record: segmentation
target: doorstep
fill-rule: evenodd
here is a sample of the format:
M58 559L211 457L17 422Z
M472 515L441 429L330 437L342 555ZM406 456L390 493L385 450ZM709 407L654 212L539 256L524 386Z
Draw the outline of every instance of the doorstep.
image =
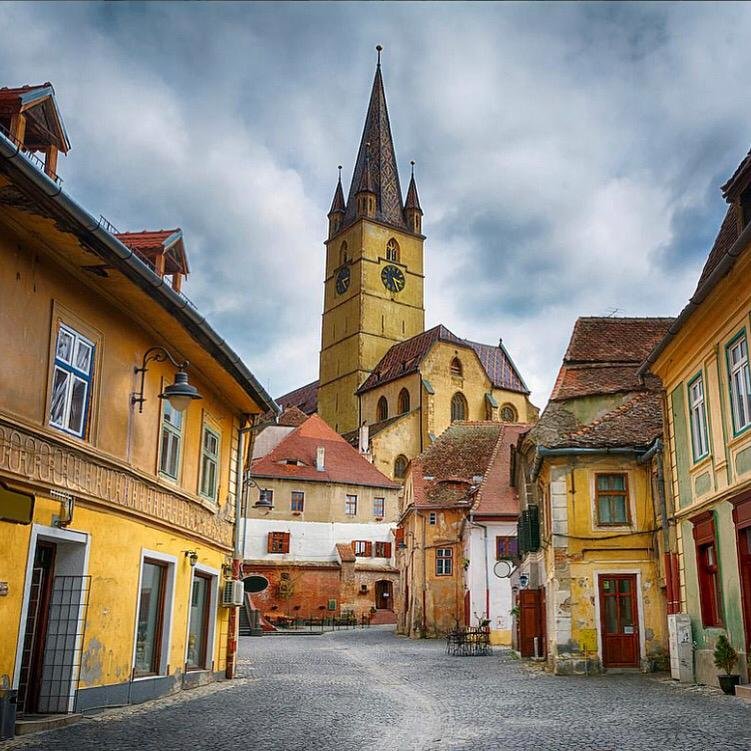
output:
M58 728L78 722L82 718L82 714L65 714L63 715L32 715L16 720L15 727L15 732L16 736L24 735Z
M751 684L744 685L737 685L735 688L735 695L742 700L747 703L751 703Z

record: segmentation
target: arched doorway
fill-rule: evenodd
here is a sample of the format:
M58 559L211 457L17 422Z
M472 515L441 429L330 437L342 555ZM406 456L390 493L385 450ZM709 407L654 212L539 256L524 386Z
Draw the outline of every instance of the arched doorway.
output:
M393 610L393 586L391 581L387 580L380 580L376 582L375 589L375 607L379 610Z

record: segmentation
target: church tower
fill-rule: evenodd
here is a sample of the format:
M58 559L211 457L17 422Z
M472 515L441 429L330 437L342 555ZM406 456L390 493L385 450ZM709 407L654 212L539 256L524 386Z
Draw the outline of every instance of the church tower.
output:
M318 413L340 434L357 429L360 423L357 389L391 346L424 331L424 283L422 213L413 174L404 204L402 196L381 71L379 45L377 66L363 132L347 199L345 204L340 175L329 214L329 232L326 247L325 287L319 374Z

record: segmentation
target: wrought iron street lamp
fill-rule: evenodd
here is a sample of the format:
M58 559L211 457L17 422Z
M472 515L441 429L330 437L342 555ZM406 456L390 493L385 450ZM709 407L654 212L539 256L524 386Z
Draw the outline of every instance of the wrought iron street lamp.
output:
M179 362L163 347L152 347L144 353L141 367L134 367L134 372L140 375L140 391L131 395L131 404L139 404L139 413L143 411L145 378L149 362L171 362L178 370L173 384L166 386L163 391L159 394L159 398L168 400L172 408L179 412L183 412L188 406L191 401L202 398L196 387L189 383L186 369L190 366L187 360Z

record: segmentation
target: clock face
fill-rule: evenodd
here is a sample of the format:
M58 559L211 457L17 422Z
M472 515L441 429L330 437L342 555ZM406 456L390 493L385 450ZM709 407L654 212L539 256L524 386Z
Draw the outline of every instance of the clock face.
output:
M393 292L400 292L405 287L405 277L401 269L393 265L389 264L382 269L381 278L384 285L387 289Z
M347 266L343 266L339 271L336 277L335 286L336 292L341 295L347 291L350 281L350 268Z

